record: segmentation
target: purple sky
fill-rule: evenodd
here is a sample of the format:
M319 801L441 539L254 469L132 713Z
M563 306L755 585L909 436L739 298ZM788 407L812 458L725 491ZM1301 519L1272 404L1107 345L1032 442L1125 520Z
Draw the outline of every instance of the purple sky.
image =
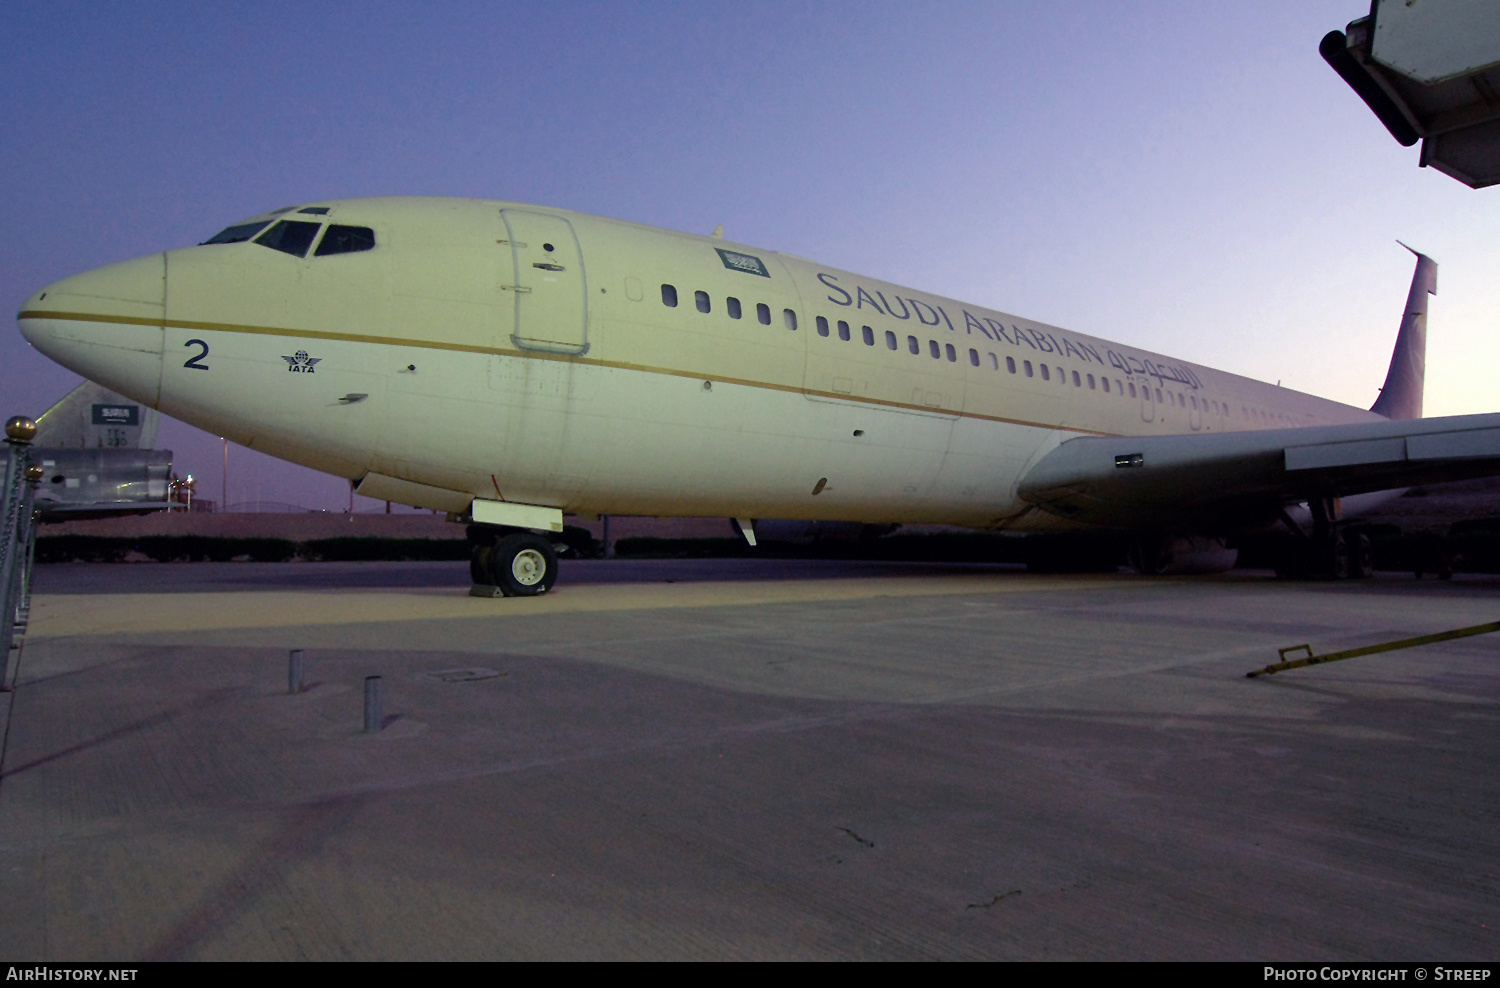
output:
M1382 381L1412 266L1397 237L1440 261L1440 294L1431 307L1427 414L1500 410L1500 190L1475 191L1417 164L1417 149L1401 148L1316 53L1320 36L1367 12L1365 0L1296 0L1248 5L1189 2L693 3L72 3L11 0L0 6L0 175L0 296L13 310L45 283L102 264L200 241L238 218L303 200L385 194L473 196L545 204L706 234L721 222L731 238L1368 407ZM232 449L229 501L267 499L335 509L348 504L345 482ZM0 333L0 415L41 413L78 379L31 350L13 329ZM204 476L203 495L219 498L220 442L182 424L164 422L159 445L175 450L178 470Z

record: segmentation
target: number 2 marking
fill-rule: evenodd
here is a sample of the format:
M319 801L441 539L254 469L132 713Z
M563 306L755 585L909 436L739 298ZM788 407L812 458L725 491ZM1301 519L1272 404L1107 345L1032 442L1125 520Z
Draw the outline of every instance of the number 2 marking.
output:
M201 352L189 358L184 364L185 368L206 370L211 368L201 362L208 356L209 346L205 341L198 339L185 341L184 346L190 347L195 345L201 348Z

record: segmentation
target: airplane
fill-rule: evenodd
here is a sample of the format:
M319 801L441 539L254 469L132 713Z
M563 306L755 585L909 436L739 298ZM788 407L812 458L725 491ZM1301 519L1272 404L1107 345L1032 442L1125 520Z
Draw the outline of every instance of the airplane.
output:
M172 482L172 451L153 449L160 413L110 391L96 383L84 381L38 418L29 458L44 470L33 499L39 522L46 523L150 513L182 506L169 499Z
M1371 410L1354 407L750 245L552 208L491 200L397 197L322 201L278 209L233 224L208 240L65 278L32 295L17 315L24 338L56 362L164 413L273 456L347 478L362 496L446 511L468 526L475 594L533 596L554 587L563 514L731 517L752 542L754 517L869 523L936 523L1012 532L1109 531L1130 533L1136 569L1162 573L1177 555L1223 546L1226 537L1285 524L1302 538L1293 569L1339 578L1369 574L1369 542L1345 536L1344 499L1421 484L1500 474L1500 413L1422 419L1427 297L1436 291L1436 263L1420 253L1385 385Z

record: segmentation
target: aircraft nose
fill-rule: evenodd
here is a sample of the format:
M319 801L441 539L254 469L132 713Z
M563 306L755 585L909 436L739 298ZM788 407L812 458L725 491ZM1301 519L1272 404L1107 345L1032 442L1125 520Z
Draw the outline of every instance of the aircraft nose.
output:
M59 364L120 393L154 406L159 398L166 285L166 255L155 254L68 277L48 286L28 299L17 316L21 333L35 348Z

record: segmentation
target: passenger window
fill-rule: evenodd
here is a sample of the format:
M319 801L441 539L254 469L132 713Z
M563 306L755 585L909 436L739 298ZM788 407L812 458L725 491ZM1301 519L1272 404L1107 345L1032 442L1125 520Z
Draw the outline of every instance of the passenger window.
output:
M1195 396L1189 396L1190 407L1197 411L1198 408L1197 400Z
M1110 393L1110 381L1106 378L1101 378L1104 393ZM1092 377L1090 377L1090 383L1092 388Z
M1156 391L1156 403L1163 403L1163 398L1161 390L1158 388Z
M934 340L929 340L929 350L930 356L934 359L941 359L941 352L938 343Z
M373 230L369 228L339 225L329 225L315 251L315 256L322 256L369 251L375 246L375 235Z
M1072 372L1072 379L1074 387L1080 387L1081 385L1080 374L1076 370Z
M830 332L828 320L824 317L820 315L815 320L816 330L819 336L828 337Z
M971 365L977 367L981 364L977 350L971 348L969 351L969 356Z
M742 318L742 311L740 299L733 297L726 297L726 310L731 319L738 319Z
M1024 370L1025 376L1029 378L1033 377L1033 365L1028 359L1022 363L1024 363Z
M908 346L909 350L912 355L920 355L920 346L917 338L913 336L908 336Z
M796 313L790 309L783 309L783 319L785 327L790 331L795 331L798 327L798 323Z
M888 349L893 351L898 348L897 338L894 332L887 330L885 333L886 342Z
M697 310L701 313L708 314L711 310L711 305L708 293L700 290L695 292L695 301Z
M1136 387L1134 383L1130 382L1128 386L1129 390L1129 396L1133 398L1137 397Z
M849 324L845 321L841 320L837 324L839 338L843 341L849 341L851 337Z
M1007 356L1006 361L1007 369L1010 374L1016 374L1016 365L1013 357ZM1028 377L1029 375L1029 365L1028 367Z
M1041 364L1040 367L1041 378L1045 381L1050 381L1050 371L1048 365Z
M862 326L862 336L864 343L868 346L874 346L874 332L871 326Z
M667 284L661 284L661 295L663 304L668 307L676 307L678 304L677 292L674 286Z
M1066 385L1066 373L1063 368L1059 367L1056 370L1057 378L1061 384Z
M320 228L320 223L284 220L278 222L267 231L256 239L255 243L301 258L305 257Z
M771 325L771 313L768 305L764 303L757 303L757 318L760 323L767 326Z
M944 347L945 354L949 362L956 362L956 352L954 346L951 344L945 344Z

